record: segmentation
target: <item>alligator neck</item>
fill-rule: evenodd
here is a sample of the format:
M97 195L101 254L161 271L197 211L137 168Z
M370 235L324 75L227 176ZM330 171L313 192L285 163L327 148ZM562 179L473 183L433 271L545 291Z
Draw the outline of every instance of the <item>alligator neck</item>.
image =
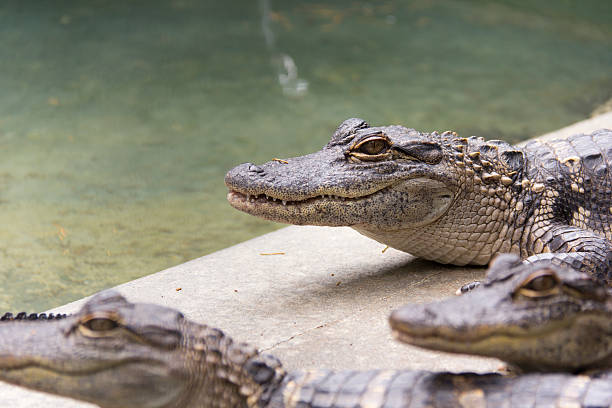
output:
M233 407L253 407L268 400L272 391L278 387L285 374L280 362L273 356L259 353L256 348L248 344L235 342L220 330L215 328L191 322L185 322L189 327L185 328L184 333L194 333L185 339L185 346L189 355L185 361L189 362L190 381L180 399L170 404L167 408L190 408L216 406L222 401L222 406Z

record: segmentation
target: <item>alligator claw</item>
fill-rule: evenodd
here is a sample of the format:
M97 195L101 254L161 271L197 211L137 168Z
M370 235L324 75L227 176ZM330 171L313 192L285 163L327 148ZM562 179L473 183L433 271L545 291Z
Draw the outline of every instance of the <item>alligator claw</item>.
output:
M481 281L475 281L464 285L459 288L455 293L457 295L461 295L469 292L475 289L481 285Z

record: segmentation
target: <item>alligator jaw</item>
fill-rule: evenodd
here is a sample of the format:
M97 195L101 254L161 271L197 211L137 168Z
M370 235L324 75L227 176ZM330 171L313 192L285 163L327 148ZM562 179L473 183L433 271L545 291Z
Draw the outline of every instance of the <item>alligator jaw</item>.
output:
M167 370L156 362L147 360L126 362L101 366L90 369L76 370L64 370L60 367L46 366L34 360L27 362L12 362L7 359L0 358L0 380L36 390L92 402L102 407L125 408L142 408L150 406L152 400L158 406L163 406L180 398L180 394L184 392L184 388L171 378ZM145 371L150 375L147 381L154 382L156 386L149 388L145 382L139 379ZM143 392L146 387L147 391Z
M477 354L477 351L482 351L485 345L489 343L520 341L524 338L529 337L530 333L524 330L507 326L497 326L475 325L465 330L450 326L436 325L428 326L412 321L403 314L403 307L393 312L390 318L390 325L392 329L392 334L398 341L426 348L449 352Z
M566 347L562 344L571 344L575 338L571 332L581 329L578 320L588 320L587 316L573 317L559 321L549 322L540 326L526 329L514 326L476 326L464 331L443 327L435 327L429 328L413 326L406 322L400 322L391 318L392 334L398 341L432 350L497 358L505 361L521 371L566 371L570 369L582 370L586 367L594 367L598 365L598 361L586 360L570 353L573 349L565 355L559 356L557 352L553 352L550 356L546 355L547 351ZM602 358L601 354L594 359ZM588 358L593 358L593 353Z
M398 341L426 348L449 352L471 354L480 354L487 355L481 351L488 349L488 345L500 344L504 343L509 344L516 342L526 341L532 338L538 338L568 327L572 324L573 319L559 324L551 324L537 328L537 332L525 330L517 327L503 326L496 327L490 326L473 327L465 331L456 330L444 327L424 327L414 326L407 322L403 322L392 318L390 321L392 329L392 334Z
M272 221L302 225L346 226L358 223L359 219L355 214L363 212L363 208L367 206L369 199L374 198L389 186L385 186L380 189L368 194L356 197L351 197L329 194L323 194L296 200L289 200L272 196L264 193L254 194L247 194L230 189L227 196L228 202L235 208L241 211L267 219ZM339 215L344 213L344 217Z
M350 197L328 194L329 195L324 194L305 198L298 200L289 200L268 195L264 193L256 194L244 194L235 190L229 190L227 198L230 203L234 206L251 203L258 205L281 205L285 206L290 205L300 205L312 203L313 201L322 200L333 201L331 200L339 201L356 200L368 197L370 194L364 196L354 197ZM379 189L373 193L380 191Z

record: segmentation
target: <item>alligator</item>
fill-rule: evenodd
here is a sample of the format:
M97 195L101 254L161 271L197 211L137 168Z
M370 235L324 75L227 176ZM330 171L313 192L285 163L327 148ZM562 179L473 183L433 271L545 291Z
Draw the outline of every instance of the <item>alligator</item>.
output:
M403 342L434 350L499 358L510 364L510 369L518 372L539 371L581 371L612 367L612 289L586 274L577 271L572 268L540 263L533 265L524 265L516 254L501 254L492 263L483 282L478 290L464 295L426 304L407 305L392 312L389 320L394 336Z
M360 407L380 408L407 407L417 408L432 407L605 407L612 406L612 371L603 370L596 374L560 372L534 372L512 377L493 373L486 374L464 373L459 374L404 370L369 370L365 371L316 369L301 371L285 371L278 359L247 344L234 341L220 330L188 320L178 311L162 306L129 302L117 292L107 291L94 296L77 313L58 320L8 321L0 323L0 380L34 389L90 402L107 408L234 408L238 407L297 408L337 408ZM609 346L605 341L585 343L581 354L572 351L591 335L612 338L609 332L600 331L601 320L588 318L595 307L567 307L575 316L586 315L578 329L566 324L552 325L560 338L576 341L556 342L553 348L541 342L528 343L522 351L520 340L513 344L513 353L523 353L536 361L541 349L550 357L565 361L566 353L592 367L597 359L608 365L608 357L598 347ZM576 303L604 302L604 297L588 296L591 278L573 271L559 270L556 278L576 291ZM520 289L526 292L512 295L538 298L538 292L554 290L545 282L536 283L541 278L547 282L546 266L523 265L531 274L541 273ZM542 325L554 317L558 303L528 302L524 303L539 308L548 307L552 310L538 317ZM478 297L473 294L460 297L455 301L472 304ZM405 318L405 312L392 316L392 322ZM602 308L601 312L610 320L611 310ZM536 336L540 335L532 326L524 326ZM470 333L471 325L465 324L463 334ZM505 324L504 316L494 312L492 320L501 317ZM576 365L570 364L567 368L573 371ZM505 326L496 326L503 333ZM500 284L505 285L505 279L500 278ZM499 353L504 359L508 353Z
M452 131L425 133L400 126L371 127L362 119L352 118L345 121L337 128L328 144L316 153L288 159L275 159L262 165L247 163L238 166L228 172L224 180L229 189L228 200L236 209L274 221L302 225L350 226L362 234L389 246L429 260L456 265L487 265L496 253L516 253L528 264L543 260L574 267L608 283L612 273L612 171L608 168L612 162L612 130L599 130L589 135L579 134L564 140L546 141L534 140L521 147L473 136L465 138Z

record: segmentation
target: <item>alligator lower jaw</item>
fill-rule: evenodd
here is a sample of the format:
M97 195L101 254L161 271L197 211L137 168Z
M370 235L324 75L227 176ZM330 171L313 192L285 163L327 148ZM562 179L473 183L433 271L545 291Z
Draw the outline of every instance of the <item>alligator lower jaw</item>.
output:
M480 343L485 342L495 335L492 333L481 334L477 336L472 333L468 336L454 335L456 333L443 333L438 330L429 330L421 332L417 332L412 330L408 332L397 328L393 328L392 333L393 337L399 341L405 343L421 347L445 351L452 351L459 352L470 349ZM504 336L510 338L514 336ZM516 336L518 338L521 336Z
M127 366L131 364L139 364L151 366L162 366L164 365L155 359L139 357L101 363L87 367L77 367L71 368L38 361L36 356L28 357L22 357L0 356L0 378L8 373L32 370L39 370L54 376L63 377L83 377L90 376L114 370L121 366Z
M512 344L519 344L525 341L552 336L556 333L561 333L574 323L575 319L571 319L551 323L529 330L514 326L484 326L466 332L440 328L421 328L417 329L397 323L392 323L392 334L398 341L424 348L448 352L492 356L489 349L495 349L498 356L500 347L505 348Z
M333 195L321 195L300 200L285 200L269 196L265 194L249 195L233 190L228 191L227 199L232 206L241 211L273 221L299 225L345 226L356 224L351 219L351 210L361 206L364 200L384 190L384 188L366 195L352 198Z

